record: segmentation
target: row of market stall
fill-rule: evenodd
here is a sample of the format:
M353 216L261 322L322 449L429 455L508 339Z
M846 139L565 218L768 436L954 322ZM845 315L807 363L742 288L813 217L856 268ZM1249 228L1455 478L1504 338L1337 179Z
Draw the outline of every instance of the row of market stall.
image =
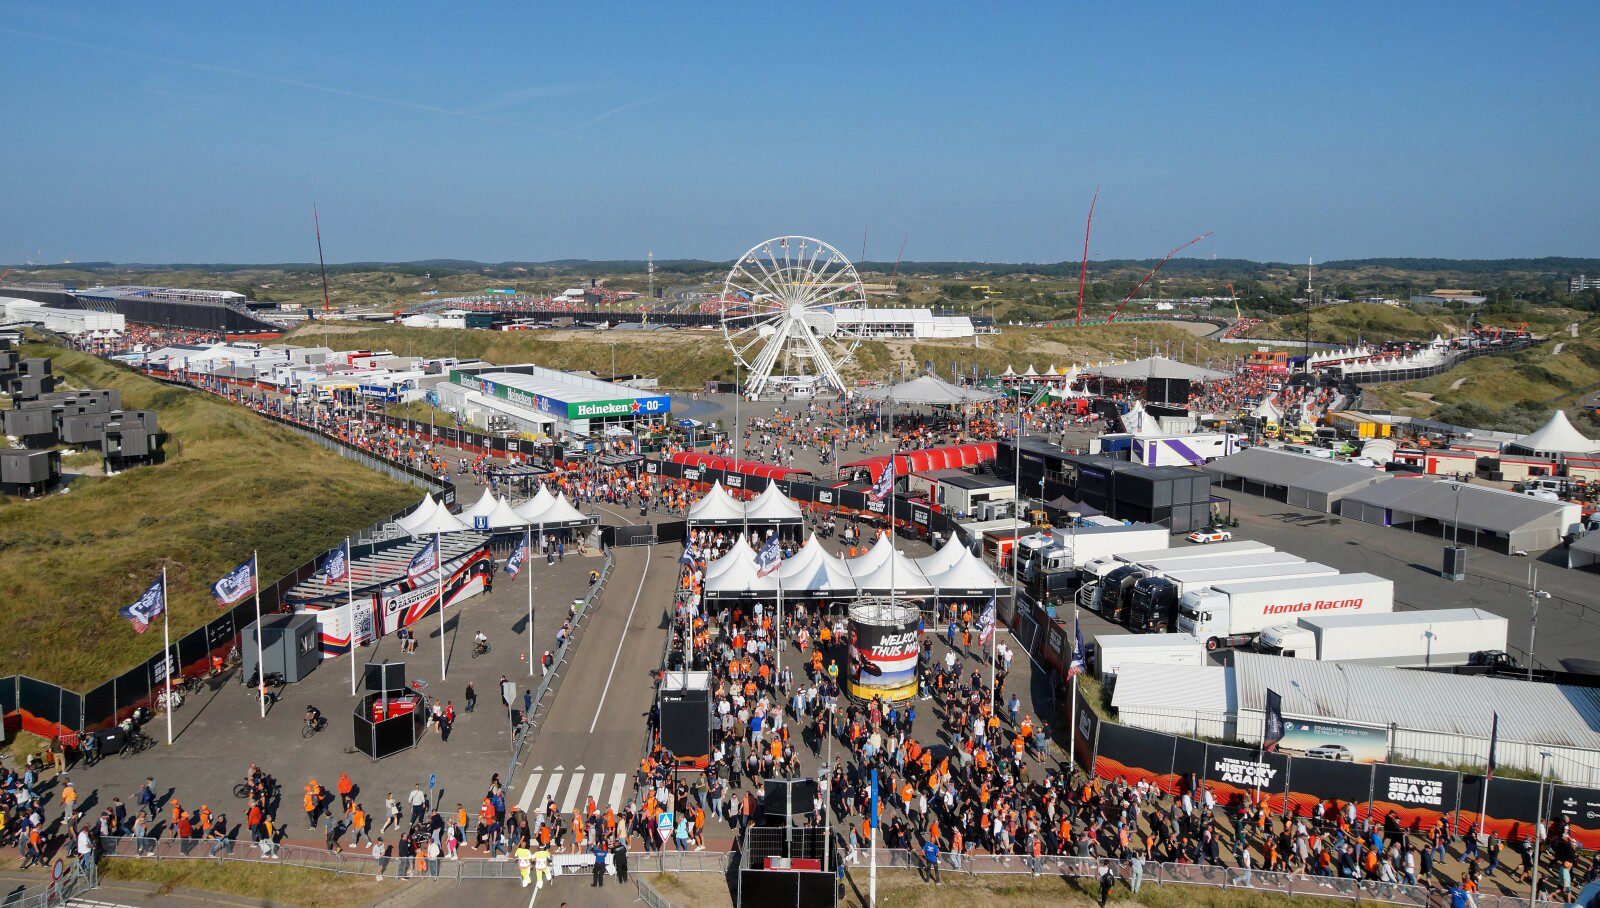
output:
M930 555L913 559L894 546L888 535L881 535L865 553L851 559L828 553L813 534L792 556L781 560L776 567L763 571L753 550L742 535L727 553L705 567L704 593L708 602L720 599L789 597L843 600L867 596L891 596L903 599L933 600L984 599L1006 593L1010 588L992 569L955 538Z
M542 484L532 497L517 505L488 491L459 515L452 514L429 495L414 512L396 521L403 531L414 537L472 531L483 533L501 533L530 529L535 533L547 533L593 525L598 521L597 516L582 514L563 493L553 494Z
M775 483L769 484L759 495L748 501L737 500L719 481L713 483L707 494L691 505L687 515L689 528L705 527L752 526L764 527L797 526L803 523L803 515L798 503L784 494Z

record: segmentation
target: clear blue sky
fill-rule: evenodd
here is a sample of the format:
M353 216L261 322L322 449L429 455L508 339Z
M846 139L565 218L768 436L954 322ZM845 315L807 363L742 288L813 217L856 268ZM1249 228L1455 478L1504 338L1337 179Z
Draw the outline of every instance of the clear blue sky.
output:
M1216 232L1192 254L1295 261L1388 255L1467 257L1600 254L1600 4L1586 3L943 4L437 3L62 3L16 0L0 23L5 149L0 159L0 261L276 262L314 260L310 207L319 203L328 260L641 258L645 255L727 259L771 234L813 233L857 256L865 225L870 259L892 259L905 235L907 260L1076 260L1089 196L1102 185L1092 252L1099 257L1153 257L1209 229Z

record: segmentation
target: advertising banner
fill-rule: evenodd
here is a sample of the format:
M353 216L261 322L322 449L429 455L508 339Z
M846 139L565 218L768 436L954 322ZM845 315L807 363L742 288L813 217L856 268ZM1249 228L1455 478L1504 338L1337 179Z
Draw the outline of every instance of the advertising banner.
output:
M1339 762L1372 763L1387 761L1389 753L1388 728L1353 724L1321 719L1306 719L1285 715L1284 735L1277 749L1290 755L1324 759Z
M1449 817L1457 811L1460 779L1459 773L1386 764L1375 766L1370 808L1370 814L1377 823L1393 813L1402 828L1428 831L1443 817Z
M1314 758L1294 758L1291 762L1288 782L1287 811L1288 816L1311 817L1318 802L1324 804L1330 815L1340 812L1348 802L1356 804L1359 818L1367 809L1372 787L1373 765Z
M1099 719L1080 690L1076 695L1077 704L1076 727L1073 731L1073 747L1079 766L1090 767L1093 763L1096 734L1096 727L1099 723Z
M1281 811L1289 759L1282 754L1268 753L1262 755L1255 750L1213 744L1207 746L1205 782L1221 805L1235 807L1249 803L1258 789L1265 805L1274 812Z
M1565 817L1570 823L1569 832L1574 841L1585 849L1594 850L1600 847L1600 792L1593 789L1557 785L1551 787L1549 810L1553 817Z
M852 614L849 624L851 639L851 666L849 692L858 699L867 700L877 696L896 701L910 699L917 694L916 669L920 645L918 627L919 613L914 609L905 609L907 616L904 620L892 622L871 622L859 620Z
M1484 823L1484 834L1495 832L1507 843L1519 841L1529 836L1537 822L1538 808L1538 783L1508 778L1496 778L1488 783L1487 817ZM1458 831L1464 834L1475 831L1478 826L1484 791L1484 777L1479 775L1463 775L1461 779L1460 802L1457 825Z
M1103 778L1120 778L1132 785L1144 780L1165 791L1172 790L1174 737L1160 733L1109 723L1100 723L1094 766L1095 776Z
M1177 736L1174 752L1174 768L1170 786L1163 789L1167 794L1177 795L1187 791L1198 791L1205 771L1207 747L1206 743L1200 740Z

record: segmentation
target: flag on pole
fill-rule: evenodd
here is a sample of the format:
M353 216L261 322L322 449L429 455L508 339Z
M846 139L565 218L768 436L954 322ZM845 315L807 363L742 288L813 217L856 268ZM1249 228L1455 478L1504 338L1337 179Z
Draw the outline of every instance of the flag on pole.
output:
M1068 671L1068 678L1070 679L1085 670L1085 646L1081 631L1081 624L1075 619L1075 635L1073 652Z
M1266 692L1266 698L1262 750L1271 753L1276 752L1278 745L1285 733L1285 727L1282 712L1281 695L1269 688Z
M416 578L439 567L438 539L432 540L412 558L407 569L408 578Z
M992 595L978 621L980 632L979 636L980 644L987 645L993 636L996 619L996 611L997 601L996 596Z
M165 607L164 581L157 578L135 602L119 610L121 616L130 620L136 633L144 633L155 618L161 615Z
M1486 781L1493 780L1497 762L1498 714L1496 711L1493 715L1486 773Z
M345 548L341 545L325 555L319 570L328 583L345 580L349 567Z
M888 463L869 493L871 500L875 502L880 502L886 499L892 492L896 478L895 471L896 458L891 454Z
M698 554L692 546L686 546L684 552L678 562L683 565L692 567L698 558Z
M526 539L518 540L514 549L506 561L504 569L508 576L514 577L519 573L526 558Z
M870 774L870 828L875 829L879 828L879 789L877 769L873 768Z
M218 601L220 608L236 604L256 593L256 559L252 557L225 575L211 586L212 595Z
M757 555L756 561L759 577L765 577L776 571L781 563L781 557L778 544L778 537L775 532L763 546Z

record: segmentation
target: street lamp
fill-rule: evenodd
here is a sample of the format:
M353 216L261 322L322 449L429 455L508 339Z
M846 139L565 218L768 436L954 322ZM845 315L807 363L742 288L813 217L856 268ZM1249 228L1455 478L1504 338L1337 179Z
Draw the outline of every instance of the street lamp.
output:
M1442 576L1453 581L1460 581L1465 579L1465 552L1459 544L1459 511L1462 483L1452 481L1449 486L1454 494L1454 504L1452 524L1451 544L1446 548Z
M1532 681L1534 667L1534 647L1536 635L1536 627L1540 600L1551 598L1551 593L1537 589L1537 573L1530 564L1527 595L1530 601L1531 608L1530 629L1530 640L1528 652L1527 680Z
M1532 879L1528 903L1530 908L1534 908L1539 891L1540 849L1544 827L1544 813L1547 764L1552 754L1546 751L1540 751L1540 769L1536 826L1533 832L1534 838L1532 868Z

